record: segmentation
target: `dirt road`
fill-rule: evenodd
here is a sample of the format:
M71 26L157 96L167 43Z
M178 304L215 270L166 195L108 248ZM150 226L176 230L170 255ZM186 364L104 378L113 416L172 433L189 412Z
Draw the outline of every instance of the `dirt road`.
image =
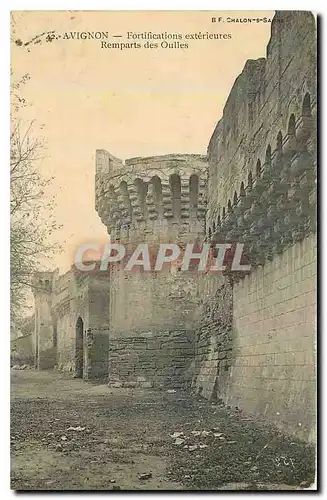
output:
M12 371L11 453L12 457L11 488L17 490L149 490L204 489L208 490L229 489L296 489L309 486L314 480L315 459L313 448L294 439L288 439L280 433L237 411L220 407L178 391L173 393L143 389L110 389L105 385L96 385L55 372L24 371Z

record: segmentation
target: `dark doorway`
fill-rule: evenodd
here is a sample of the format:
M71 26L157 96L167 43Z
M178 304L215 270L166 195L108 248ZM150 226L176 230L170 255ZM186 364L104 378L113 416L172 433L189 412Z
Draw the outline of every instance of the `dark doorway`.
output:
M76 341L75 364L75 377L82 378L83 376L83 360L84 356L83 355L83 334L84 328L83 321L81 317L79 317L76 323Z

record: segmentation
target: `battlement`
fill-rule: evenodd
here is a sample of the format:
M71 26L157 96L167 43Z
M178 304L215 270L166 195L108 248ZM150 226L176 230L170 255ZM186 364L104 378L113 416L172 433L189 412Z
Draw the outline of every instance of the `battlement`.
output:
M267 47L267 59L247 60L242 72L236 79L223 111L223 116L217 124L208 146L209 167L207 233L211 242L224 236L228 240L243 240L248 246L252 264L263 265L266 259L270 260L289 246L302 239L315 229L316 125L316 35L314 16L309 12L282 12L276 13L272 23L270 40Z
M124 160L126 165L147 164L153 165L155 163L159 163L164 166L169 167L174 166L177 162L185 163L189 163L191 160L194 167L194 163L198 161L200 165L207 160L207 156L198 154L177 154L170 154L162 155L147 157L136 157Z
M272 22L270 39L266 51L267 58L247 61L242 72L236 79L223 110L223 116L219 121L209 142L208 151L209 171L207 229L213 232L220 226L221 221L233 211L240 212L244 197L249 194L258 201L261 195L253 190L257 182L262 184L262 177L273 176L280 182L280 170L276 166L283 158L285 173L291 173L291 167L287 169L286 164L290 165L291 158L306 151L313 157L315 152L316 90L316 38L315 19L311 12L295 12L281 11L276 13Z
M110 161L111 155L104 151L97 151L96 186L96 209L103 223L107 226L109 234L115 239L124 238L128 240L136 236L136 232L140 235L145 232L149 234L158 231L158 222L161 227L159 232L167 233L169 224L176 224L181 226L185 235L185 225L192 221L202 221L202 226L196 228L196 232L203 232L206 206L205 195L207 175L207 159L206 155L184 154L172 154L160 156L129 158L124 163L120 160ZM191 233L195 228L189 228Z
M146 157L135 157L127 159L124 161L114 156L105 150L96 150L96 179L100 179L111 178L115 183L115 179L132 172L139 173L142 177L148 173L151 175L151 171L158 168L162 169L183 168L187 170L187 168L195 169L200 172L206 170L207 166L207 155L195 154L170 154Z
M99 149L96 152L96 175L106 174L110 174L118 169L118 170L124 167L124 164L122 160L112 155L105 150Z
M52 293L55 280L59 277L59 269L55 269L54 271L40 271L34 273L33 282L33 288L32 288L34 295L41 293Z

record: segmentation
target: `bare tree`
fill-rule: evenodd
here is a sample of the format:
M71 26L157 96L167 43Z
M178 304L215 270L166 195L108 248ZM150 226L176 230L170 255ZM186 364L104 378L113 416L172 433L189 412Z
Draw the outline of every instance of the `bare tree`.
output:
M33 273L44 264L45 258L55 251L59 250L59 246L52 243L49 238L55 230L59 228L53 216L54 199L47 196L46 189L53 178L44 178L40 171L40 163L43 159L44 145L41 140L34 136L34 120L25 127L20 119L20 110L28 104L22 94L22 89L31 76L26 74L17 82L12 75L11 90L11 125L10 148L10 175L11 187L10 206L11 228L11 316L14 321L18 318L25 304L25 300L29 290L33 286ZM30 44L18 43L14 40L15 45L23 47ZM14 25L14 20L12 17L12 35L15 30ZM39 40L40 36L34 39Z

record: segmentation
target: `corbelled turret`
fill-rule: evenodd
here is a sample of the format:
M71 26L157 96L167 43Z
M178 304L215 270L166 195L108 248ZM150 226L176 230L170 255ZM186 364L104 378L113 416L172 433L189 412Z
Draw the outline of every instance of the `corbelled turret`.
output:
M138 267L131 272L126 271L122 263L118 263L110 269L109 340L109 380L120 380L124 383L142 383L162 386L183 384L192 377L191 361L194 356L194 317L201 299L198 287L199 274L195 272L176 272L174 265L158 272L152 271L142 272ZM200 155L170 155L129 159L124 163L103 150L98 150L96 157L96 208L113 241L119 242L132 249L139 243L148 243L153 250L161 243L194 243L198 240L203 241L205 232L207 157Z
M102 221L106 225L111 238L123 242L150 241L190 241L203 235L205 230L205 215L206 205L205 198L207 167L207 157L202 155L191 155L173 154L153 157L128 159L124 163L104 150L97 150L96 157L96 209Z

